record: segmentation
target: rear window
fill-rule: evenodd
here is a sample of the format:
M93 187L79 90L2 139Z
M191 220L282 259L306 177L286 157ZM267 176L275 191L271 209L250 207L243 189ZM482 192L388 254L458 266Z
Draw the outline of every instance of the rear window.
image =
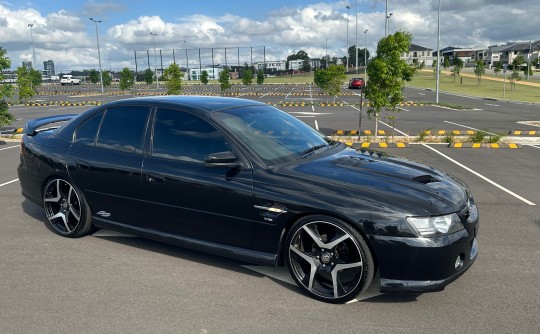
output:
M97 142L96 146L104 148L133 153L140 151L142 144L144 132L146 125L149 112L149 108L145 106L124 106L107 109L106 111L98 133Z

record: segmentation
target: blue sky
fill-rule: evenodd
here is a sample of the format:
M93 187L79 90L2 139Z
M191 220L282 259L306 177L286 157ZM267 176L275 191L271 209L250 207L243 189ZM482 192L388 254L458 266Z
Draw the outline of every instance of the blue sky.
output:
M385 35L385 0L326 0L218 1L122 0L111 2L99 0L42 0L26 1L0 0L0 46L6 49L14 67L20 66L21 62L33 58L30 40L34 39L37 69L48 59L53 60L59 69L65 70L95 67L96 51L95 26L88 18L93 17L102 21L99 25L99 34L102 57L111 69L135 68L134 50L149 50L153 48L152 32L156 33L156 48L169 53L173 50L246 47L265 46L266 60L280 60L302 49L312 57L321 57L327 52L332 57L345 57L347 45L355 45L355 24L358 20L358 44L374 53L378 40ZM441 0L441 45L480 48L512 41L540 40L538 25L535 18L540 17L540 1L534 0ZM399 30L410 32L413 36L413 43L431 48L436 47L437 13L437 0L388 0L388 11L393 14L389 21L389 33ZM359 11L356 21L355 12L357 3ZM32 38L28 24L33 24Z

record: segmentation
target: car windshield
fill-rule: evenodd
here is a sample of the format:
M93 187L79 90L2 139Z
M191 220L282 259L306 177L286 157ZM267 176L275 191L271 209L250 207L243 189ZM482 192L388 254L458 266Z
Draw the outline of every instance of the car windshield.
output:
M280 110L270 106L251 106L246 107L230 109L213 113L214 117L218 119L222 124L249 147L268 165L274 165L289 162L303 157L329 145L331 141L315 130L296 118Z

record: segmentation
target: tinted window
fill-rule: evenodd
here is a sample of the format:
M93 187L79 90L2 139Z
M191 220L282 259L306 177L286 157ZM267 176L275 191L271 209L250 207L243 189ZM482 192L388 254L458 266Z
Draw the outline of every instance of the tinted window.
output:
M230 151L231 148L227 141L221 133L211 125L205 121L195 116L188 113L169 109L158 109L155 122L153 141L153 156L167 158L196 162L203 162L205 157L209 154L220 152Z
M127 106L108 109L106 112L100 128L97 142L97 146L128 152L135 152L136 149L140 149L149 109L148 107L140 106Z
M76 135L76 143L87 144L91 145L95 144L96 135L104 112L99 112L99 113L91 117L81 124L78 129Z

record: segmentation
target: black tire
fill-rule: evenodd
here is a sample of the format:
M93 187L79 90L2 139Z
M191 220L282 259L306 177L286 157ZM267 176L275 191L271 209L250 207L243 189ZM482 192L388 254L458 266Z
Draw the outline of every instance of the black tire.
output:
M372 254L364 239L359 232L343 221L327 216L314 216L302 217L292 226L287 236L285 246L285 261L294 280L307 294L319 300L334 303L341 303L348 302L368 288L373 278L375 270Z
M64 179L60 178L55 178L48 181L44 188L43 197L43 204L47 220L47 227L57 234L70 238L78 238L89 234L93 231L91 220L91 211L81 191L76 187Z

